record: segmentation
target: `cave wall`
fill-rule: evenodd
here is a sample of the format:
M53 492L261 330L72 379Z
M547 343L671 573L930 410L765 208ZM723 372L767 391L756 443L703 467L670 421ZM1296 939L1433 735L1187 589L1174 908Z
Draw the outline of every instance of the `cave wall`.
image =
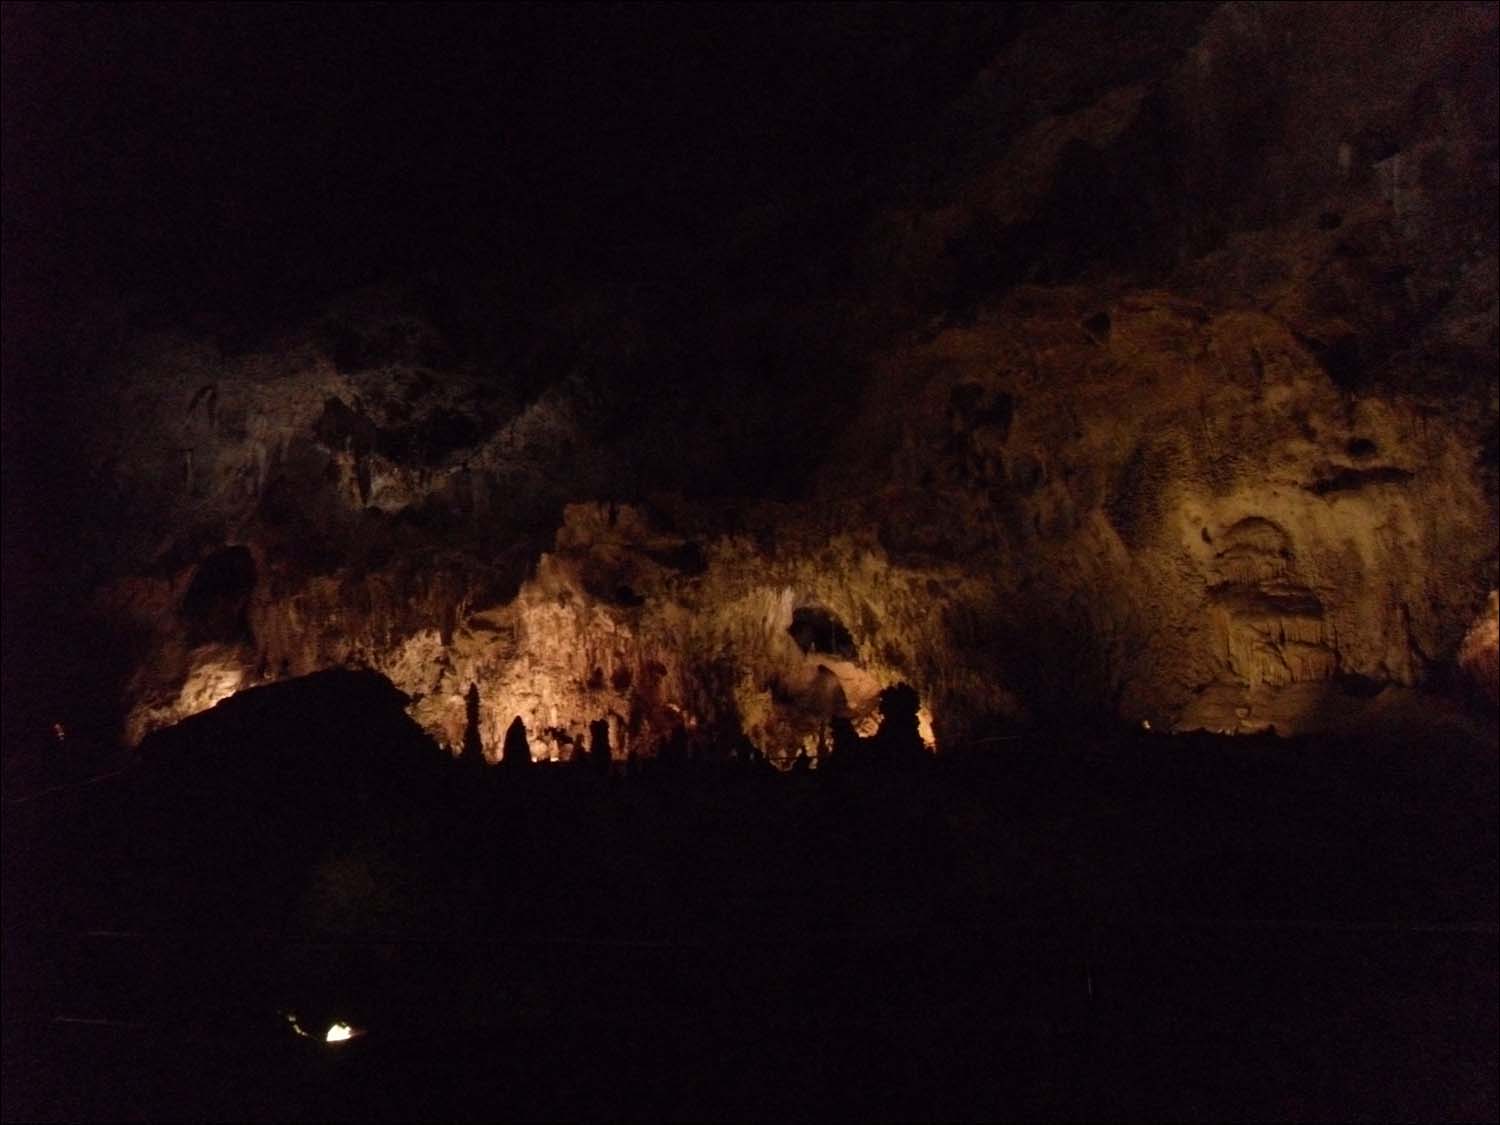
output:
M75 430L96 517L79 548L97 562L94 610L136 646L124 704L130 741L252 683L346 663L377 667L412 697L412 713L447 746L461 745L467 685L479 685L484 743L493 756L513 715L526 720L537 754L568 758L594 719L607 718L616 753L647 752L672 732L741 729L776 757L816 746L824 721L841 712L870 727L877 690L902 679L920 691L928 739L958 747L999 721L1138 723L1181 729L1304 731L1342 726L1404 691L1442 687L1497 578L1497 152L1494 5L1229 5L1061 6L1004 49L934 127L932 145L891 157L892 179L830 288L756 301L723 293L693 317L648 316L618 293L571 294L505 355L468 356L400 285L363 291L248 350L193 333L135 335L96 364L100 392ZM794 634L810 612L840 624L848 642L808 647ZM241 586L204 577L233 549Z
M972 659L991 659L992 676L1059 717L1085 707L1166 727L1307 730L1328 691L1366 682L1414 686L1444 667L1491 585L1495 558L1495 503L1481 470L1488 406L1443 404L1443 424L1433 425L1434 405L1404 393L1343 391L1285 321L1259 309L1218 310L1184 301L1181 291L1124 292L1101 309L1094 289L1019 291L981 322L946 330L893 356L884 381L905 406L872 400L868 430L890 427L888 452L870 452L863 472L894 466L879 526L895 560L965 559L967 575L982 567ZM993 653L997 636L1015 648L1010 655Z

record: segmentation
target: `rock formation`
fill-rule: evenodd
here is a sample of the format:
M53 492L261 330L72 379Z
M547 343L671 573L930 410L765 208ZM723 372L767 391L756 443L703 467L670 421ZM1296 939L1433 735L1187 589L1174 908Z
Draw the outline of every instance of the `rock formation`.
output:
M1500 595L1492 591L1485 609L1465 635L1459 654L1459 662L1491 705L1500 704Z
M518 715L537 759L572 760L605 730L616 757L735 727L782 764L816 751L837 719L874 733L881 690L902 681L917 690L922 738L959 747L996 720L1290 733L1336 725L1383 688L1417 689L1441 680L1497 579L1497 288L1496 9L1491 5L1229 5L1067 6L1022 34L933 126L933 150L892 155L890 180L835 282L761 302L712 294L695 323L604 293L525 305L519 345L474 358L453 342L416 283L364 290L247 351L199 335L132 335L85 360L107 373L74 433L87 468L95 612L134 643L123 703L130 742L253 684L342 665L376 668L410 696L413 718L455 754L465 742L468 685L478 684L477 736L493 754ZM499 293L490 313L501 320L524 306Z

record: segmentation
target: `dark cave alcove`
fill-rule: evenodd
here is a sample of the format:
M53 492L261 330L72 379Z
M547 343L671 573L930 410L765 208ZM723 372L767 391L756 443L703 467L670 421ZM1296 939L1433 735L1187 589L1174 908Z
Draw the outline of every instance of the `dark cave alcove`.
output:
M245 611L256 584L257 570L251 551L243 545L231 545L215 551L199 563L180 606L180 614L194 638L199 641L231 643L248 639L249 627Z
M830 611L816 607L802 607L794 610L792 624L787 629L803 653L817 653L849 659L857 658L857 649L850 633L837 616Z

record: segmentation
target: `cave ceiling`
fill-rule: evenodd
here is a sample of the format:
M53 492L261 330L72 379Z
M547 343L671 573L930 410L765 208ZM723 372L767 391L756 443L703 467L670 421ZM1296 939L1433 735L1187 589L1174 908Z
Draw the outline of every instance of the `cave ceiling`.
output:
M471 683L489 756L519 714L537 755L568 759L604 719L616 753L649 753L680 729L707 738L742 731L775 759L815 748L836 716L872 731L881 689L904 680L919 692L923 738L948 749L1025 722L1292 733L1387 723L1488 660L1491 689L1497 559L1497 6L1228 3L723 9L222 9L10 8L5 15L5 678L15 724L89 713L131 742L248 686L344 665L376 668L410 698L410 714L445 746L461 747Z

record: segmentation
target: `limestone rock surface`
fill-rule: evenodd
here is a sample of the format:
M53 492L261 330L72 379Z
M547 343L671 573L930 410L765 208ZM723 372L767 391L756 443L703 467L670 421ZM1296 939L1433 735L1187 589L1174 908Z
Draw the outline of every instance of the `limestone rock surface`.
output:
M696 739L740 730L776 759L816 749L836 715L873 730L879 689L904 680L920 693L925 739L958 748L1005 722L1147 722L1160 729L1309 731L1344 725L1391 694L1441 687L1497 581L1497 284L1496 11L1493 5L1231 5L1063 6L992 61L933 131L960 154L910 153L834 282L759 302L716 296L696 320L644 313L624 294L573 295L530 324L530 347L468 360L407 289L367 290L246 351L190 334L132 335L96 363L106 389L77 430L90 482L94 612L133 644L122 704L131 742L249 685L344 664L375 667L412 698L411 714L445 746L462 746L468 685L477 684L486 754L520 715L539 758L581 754L592 722L607 720L615 753L650 753L679 730Z

